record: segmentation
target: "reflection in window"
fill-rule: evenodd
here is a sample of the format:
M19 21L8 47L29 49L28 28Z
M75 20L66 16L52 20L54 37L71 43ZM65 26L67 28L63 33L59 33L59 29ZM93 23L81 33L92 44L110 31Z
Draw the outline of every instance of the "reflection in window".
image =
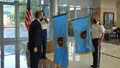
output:
M58 9L58 11L62 13L66 13L68 10L68 8L66 4L59 4Z
M41 4L45 2L42 0L30 0L31 4ZM21 3L27 3L27 0L17 0Z
M20 6L19 11L20 9L20 14L19 12L20 16L20 25L19 23L20 27L19 31L20 29L20 37L28 37L28 31L27 31L24 21L25 23L25 17L26 13L25 15L26 10L26 6Z
M4 28L4 38L15 38L15 28Z
M104 12L104 20L105 28L112 28L114 21L114 13L110 12Z
M4 5L3 8L4 14L3 15L4 27L14 27L15 25L15 6L13 5Z
M15 68L15 45L5 45L4 48L4 68ZM11 62L12 60L12 64Z
M18 35L19 33L19 37L17 37L19 39L20 37L20 40L25 38L26 40L28 36L28 32L24 23L25 22L26 8L27 0L0 0L0 2L6 2L5 4L7 4L5 5L3 5L3 22L4 28L3 26L4 33L3 31L4 38L16 38L16 36L18 36L17 33ZM49 14L50 16L49 12L50 14L50 10L49 6L50 8L49 4L49 0L45 0L45 1L43 0L31 0L31 6L32 4L31 8L32 7L31 11L32 9L32 15L33 13L32 17L34 18L35 11L40 10L42 10L43 8L43 4L45 3L44 7L46 5L47 7L48 8L44 10L48 10L46 12L46 16L49 17L50 17ZM49 24L48 27L48 31L47 29L48 33L47 32L48 36L47 38L48 38L52 37L48 35L50 35L49 33L50 29L49 31ZM16 19L16 17L14 16L19 16L19 19ZM14 11L19 11L19 12L18 14L14 14L17 13ZM7 3L7 2L14 2L12 3ZM15 2L15 1L19 1L20 2ZM19 28L19 30L17 29L15 28ZM65 9L64 12L66 12L65 10L67 9ZM16 24L17 23L20 23L18 24L20 25ZM18 21L17 22L15 21L17 20ZM9 4L11 5L7 5L8 4ZM46 3L44 2L46 1ZM65 6L64 4L63 6ZM19 10L18 8L19 6Z
M32 12L32 14L33 16L31 17L35 18L35 12L39 10L43 10L43 6L32 6L32 10L31 8Z
M80 56L75 56L75 61L80 61Z
M4 48L4 55L14 55L15 53L15 45L5 45Z
M26 6L20 6L19 11L20 9L20 14L19 12L20 16L20 25L19 23L20 27L19 31L20 29L20 37L28 37L28 30L26 29L25 22L25 18L26 12L25 14L26 10ZM32 6L32 10L31 8L32 12L32 17L35 18L34 16L35 12L42 9L42 6L36 7L38 6Z
M0 68L1 68L1 45L0 47Z
M89 5L87 11L88 15L91 15L92 13L92 7L90 6Z
M73 11L74 9L74 7L70 7L70 11Z
M76 6L76 10L81 10L81 6Z
M81 6L80 10L76 10L77 12L77 18L83 17L88 15L88 10L86 6L86 8L82 7Z
M13 5L3 5L3 14L4 12L3 16L3 20L4 28L3 27L4 33L4 38L15 38L15 6Z
M70 19L74 19L75 18L75 14L74 5L70 5L70 10L69 8L70 14Z
M21 3L27 3L27 0L17 0Z
M16 0L0 0L0 1L7 2L14 2Z
M27 64L26 61L27 63L26 56L26 51L27 47L26 49L27 45L26 47L27 43L25 42L24 42L20 44L20 59L19 57L20 63L20 68L27 68Z

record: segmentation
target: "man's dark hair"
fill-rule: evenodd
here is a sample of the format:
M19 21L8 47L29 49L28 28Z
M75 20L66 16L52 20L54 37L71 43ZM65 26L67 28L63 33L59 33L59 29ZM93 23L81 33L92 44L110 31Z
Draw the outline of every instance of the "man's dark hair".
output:
M42 17L42 12L40 11L36 11L35 14L35 18L37 18L41 15Z

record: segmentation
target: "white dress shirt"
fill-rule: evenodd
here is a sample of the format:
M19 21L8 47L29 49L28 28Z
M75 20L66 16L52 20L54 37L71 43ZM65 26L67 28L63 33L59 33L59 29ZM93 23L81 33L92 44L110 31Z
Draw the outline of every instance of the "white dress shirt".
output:
M98 24L93 24L92 27L91 31L92 29L92 38L101 38L101 35L99 35L105 32L105 28L104 30L103 27L97 23Z

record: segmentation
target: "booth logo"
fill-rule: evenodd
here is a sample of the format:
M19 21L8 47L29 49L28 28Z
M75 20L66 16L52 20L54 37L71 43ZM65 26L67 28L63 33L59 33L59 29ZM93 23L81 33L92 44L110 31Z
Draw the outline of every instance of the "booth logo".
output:
M81 31L80 36L81 39L85 39L87 36L87 31Z
M57 43L58 47L63 47L63 37L57 37Z

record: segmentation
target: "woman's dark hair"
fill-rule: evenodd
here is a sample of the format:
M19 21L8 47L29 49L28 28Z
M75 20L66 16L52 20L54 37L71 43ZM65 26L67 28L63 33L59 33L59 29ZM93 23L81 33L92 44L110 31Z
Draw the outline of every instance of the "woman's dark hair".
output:
M43 19L43 16L42 19L40 21L44 20Z
M43 11L43 16L45 16L44 10L41 10L42 13ZM41 17L43 18L39 21L41 21L45 18Z
M43 16L45 16L44 10L40 10L43 12Z

